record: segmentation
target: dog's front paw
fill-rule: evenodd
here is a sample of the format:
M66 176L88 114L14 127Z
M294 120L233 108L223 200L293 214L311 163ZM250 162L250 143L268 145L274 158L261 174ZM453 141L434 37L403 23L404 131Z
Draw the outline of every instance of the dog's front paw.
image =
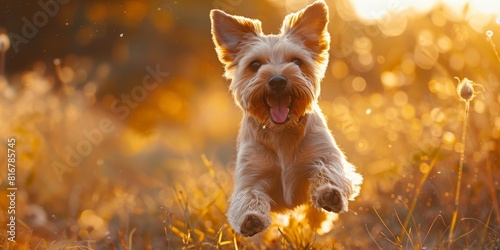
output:
M240 227L240 233L245 236L252 236L262 231L269 226L270 223L269 218L267 218L261 215L254 213L247 213L249 214L245 215L244 219Z
M338 213L347 211L347 199L343 196L341 192L338 188L331 185L323 185L313 192L313 201L317 208L322 208L327 211L332 212Z

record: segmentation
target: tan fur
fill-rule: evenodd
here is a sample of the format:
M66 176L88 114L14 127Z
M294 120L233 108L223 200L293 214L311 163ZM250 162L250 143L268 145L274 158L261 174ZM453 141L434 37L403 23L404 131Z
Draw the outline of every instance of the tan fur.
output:
M219 10L212 10L211 15L213 38L218 56L225 67L225 76L231 80L230 89L237 104L244 112L238 139L235 179L235 186L227 215L229 222L236 232L248 236L261 232L271 225L270 211L282 211L309 202L316 208L338 213L348 210L348 200L354 199L358 195L362 178L338 147L328 128L324 117L317 103L320 92L320 83L327 67L330 38L327 28L328 18L328 8L324 2L318 1L297 12L285 16L280 35L263 35L260 21L227 14ZM289 95L292 101L286 122L275 123L270 114L270 102L267 98L279 98ZM287 79L285 89L277 91L271 87L270 79L274 76L282 76ZM261 65L256 72L249 65L257 60Z

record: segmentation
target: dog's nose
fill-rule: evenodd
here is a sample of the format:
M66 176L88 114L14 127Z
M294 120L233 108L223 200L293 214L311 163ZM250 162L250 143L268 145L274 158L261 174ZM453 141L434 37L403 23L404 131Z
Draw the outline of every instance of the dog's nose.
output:
M284 89L287 83L287 78L281 75L275 75L270 78L268 82L269 86L272 90L278 91Z

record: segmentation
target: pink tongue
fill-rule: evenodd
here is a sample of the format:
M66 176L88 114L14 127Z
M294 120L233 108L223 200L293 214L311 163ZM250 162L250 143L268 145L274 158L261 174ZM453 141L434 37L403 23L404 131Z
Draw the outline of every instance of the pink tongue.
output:
M291 97L289 96L283 96L281 97L273 97L268 99L268 103L270 107L270 113L274 122L277 123L281 123L285 122L288 116L289 112L289 108L288 108L291 102Z

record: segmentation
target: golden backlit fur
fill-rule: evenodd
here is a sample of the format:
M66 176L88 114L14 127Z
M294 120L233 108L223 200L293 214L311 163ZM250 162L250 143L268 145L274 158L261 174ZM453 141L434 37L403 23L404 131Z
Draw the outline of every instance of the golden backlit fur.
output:
M358 195L362 178L338 147L328 128L324 117L317 103L320 92L320 83L327 67L330 38L327 28L328 18L328 8L324 2L318 1L298 12L286 15L279 35L263 35L260 21L227 14L219 10L212 10L211 15L213 39L219 59L225 65L225 76L231 80L230 89L238 106L243 110L243 118L238 138L235 180L235 186L227 215L230 224L238 234L250 236L263 231L271 224L270 211L282 211L309 202L317 209L336 213L348 211L348 202Z

